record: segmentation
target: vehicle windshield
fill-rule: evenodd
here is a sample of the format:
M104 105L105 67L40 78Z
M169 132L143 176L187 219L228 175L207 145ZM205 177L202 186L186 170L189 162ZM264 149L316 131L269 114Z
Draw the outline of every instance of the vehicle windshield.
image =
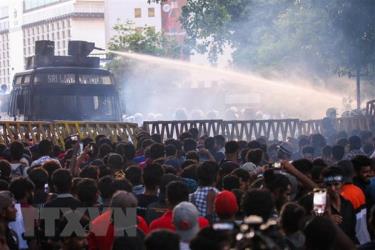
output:
M33 99L33 110L35 110L34 114L43 119L44 118L54 120L97 120L108 121L116 119L115 100L115 96L88 96L66 95L36 95ZM59 110L64 110L60 112Z

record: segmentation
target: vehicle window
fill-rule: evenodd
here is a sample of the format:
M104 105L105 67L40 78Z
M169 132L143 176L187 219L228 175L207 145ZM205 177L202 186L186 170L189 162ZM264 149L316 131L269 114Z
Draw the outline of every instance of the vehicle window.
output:
M17 83L15 84L21 84L22 82L22 76L18 76L20 77L17 77L15 82Z
M97 75L93 74L80 74L78 78L79 78L79 83L82 84L103 84L108 85L112 84L110 76Z
M34 77L34 82L37 83L44 84L42 83L53 84L59 84L57 83L64 84L74 84L75 82L75 74L71 74L67 73L67 74L54 73L50 73L46 74L42 73L43 74L36 74L35 79Z
M23 84L30 84L30 80L31 76L29 75L25 75L24 78Z

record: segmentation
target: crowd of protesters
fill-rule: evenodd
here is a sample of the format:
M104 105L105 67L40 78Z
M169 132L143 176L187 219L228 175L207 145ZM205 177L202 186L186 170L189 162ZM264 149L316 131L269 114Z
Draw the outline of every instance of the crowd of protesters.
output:
M221 134L211 137L199 134L197 129L191 129L176 139L164 139L158 134L149 134L143 131L137 134L136 145L129 142L114 142L102 135L92 138L81 138L74 136L65 139L64 147L55 145L47 139L35 144L15 141L7 145L0 145L0 249L88 249L92 250L129 249L169 250L284 249L298 250L361 249L375 249L375 211L373 207L375 200L375 136L369 131L354 131L350 134L343 132L337 133L328 139L318 133L284 141L269 141L264 138L248 141L228 141ZM25 208L39 209L54 208L62 209L54 224L54 234L46 234L47 224L41 217L34 220L33 236L27 236L25 222L30 217ZM98 214L83 212L78 222L85 231L62 234L68 223L67 216L80 208L97 208ZM127 216L123 220L129 219L129 208L134 209L134 235L128 234L126 228L117 227L114 211L120 208ZM316 190L326 191L321 212L316 211Z

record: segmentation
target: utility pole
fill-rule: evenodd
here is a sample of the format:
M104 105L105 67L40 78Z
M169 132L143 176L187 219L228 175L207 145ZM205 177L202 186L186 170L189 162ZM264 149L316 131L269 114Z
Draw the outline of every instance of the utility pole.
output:
M357 110L360 110L361 106L361 102L360 87L360 67L357 67L356 74L356 84L357 100Z

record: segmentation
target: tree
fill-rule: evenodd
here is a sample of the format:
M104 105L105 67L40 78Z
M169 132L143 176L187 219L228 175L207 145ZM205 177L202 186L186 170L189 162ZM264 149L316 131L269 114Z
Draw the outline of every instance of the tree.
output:
M118 33L110 40L108 48L113 51L123 51L170 58L177 58L181 57L183 50L182 46L177 43L174 39L166 36L160 32L156 32L153 27L136 28L134 24L128 21L126 24L116 24L113 29ZM127 74L134 74L134 66L137 62L127 59L124 57L119 57L112 53L110 53L111 62L108 64L108 68L113 71L114 75L118 80L127 78Z
M160 65L150 64L120 56L113 53L109 53L110 63L107 64L107 68L112 71L119 86L123 103L123 109L130 113L139 112L139 103L141 100L146 108L150 96L159 94L165 88L171 88L175 82L185 75L183 74L176 74L176 70L172 71ZM119 24L114 27L117 33L111 40L108 47L113 51L123 51L170 58L180 58L184 52L182 46L173 39L165 35L160 32L156 32L154 28L150 27L137 28L130 22L125 24ZM125 109L125 102L127 107Z
M235 66L247 69L258 70L270 69L289 72L289 68L307 70L312 73L323 76L331 74L340 70L349 71L366 65L374 61L375 41L375 2L370 0L349 0L343 1L337 0L197 0L190 0L184 8L181 20L187 34L187 40L192 47L199 52L208 52L210 60L214 63L226 44L233 47L233 62Z

